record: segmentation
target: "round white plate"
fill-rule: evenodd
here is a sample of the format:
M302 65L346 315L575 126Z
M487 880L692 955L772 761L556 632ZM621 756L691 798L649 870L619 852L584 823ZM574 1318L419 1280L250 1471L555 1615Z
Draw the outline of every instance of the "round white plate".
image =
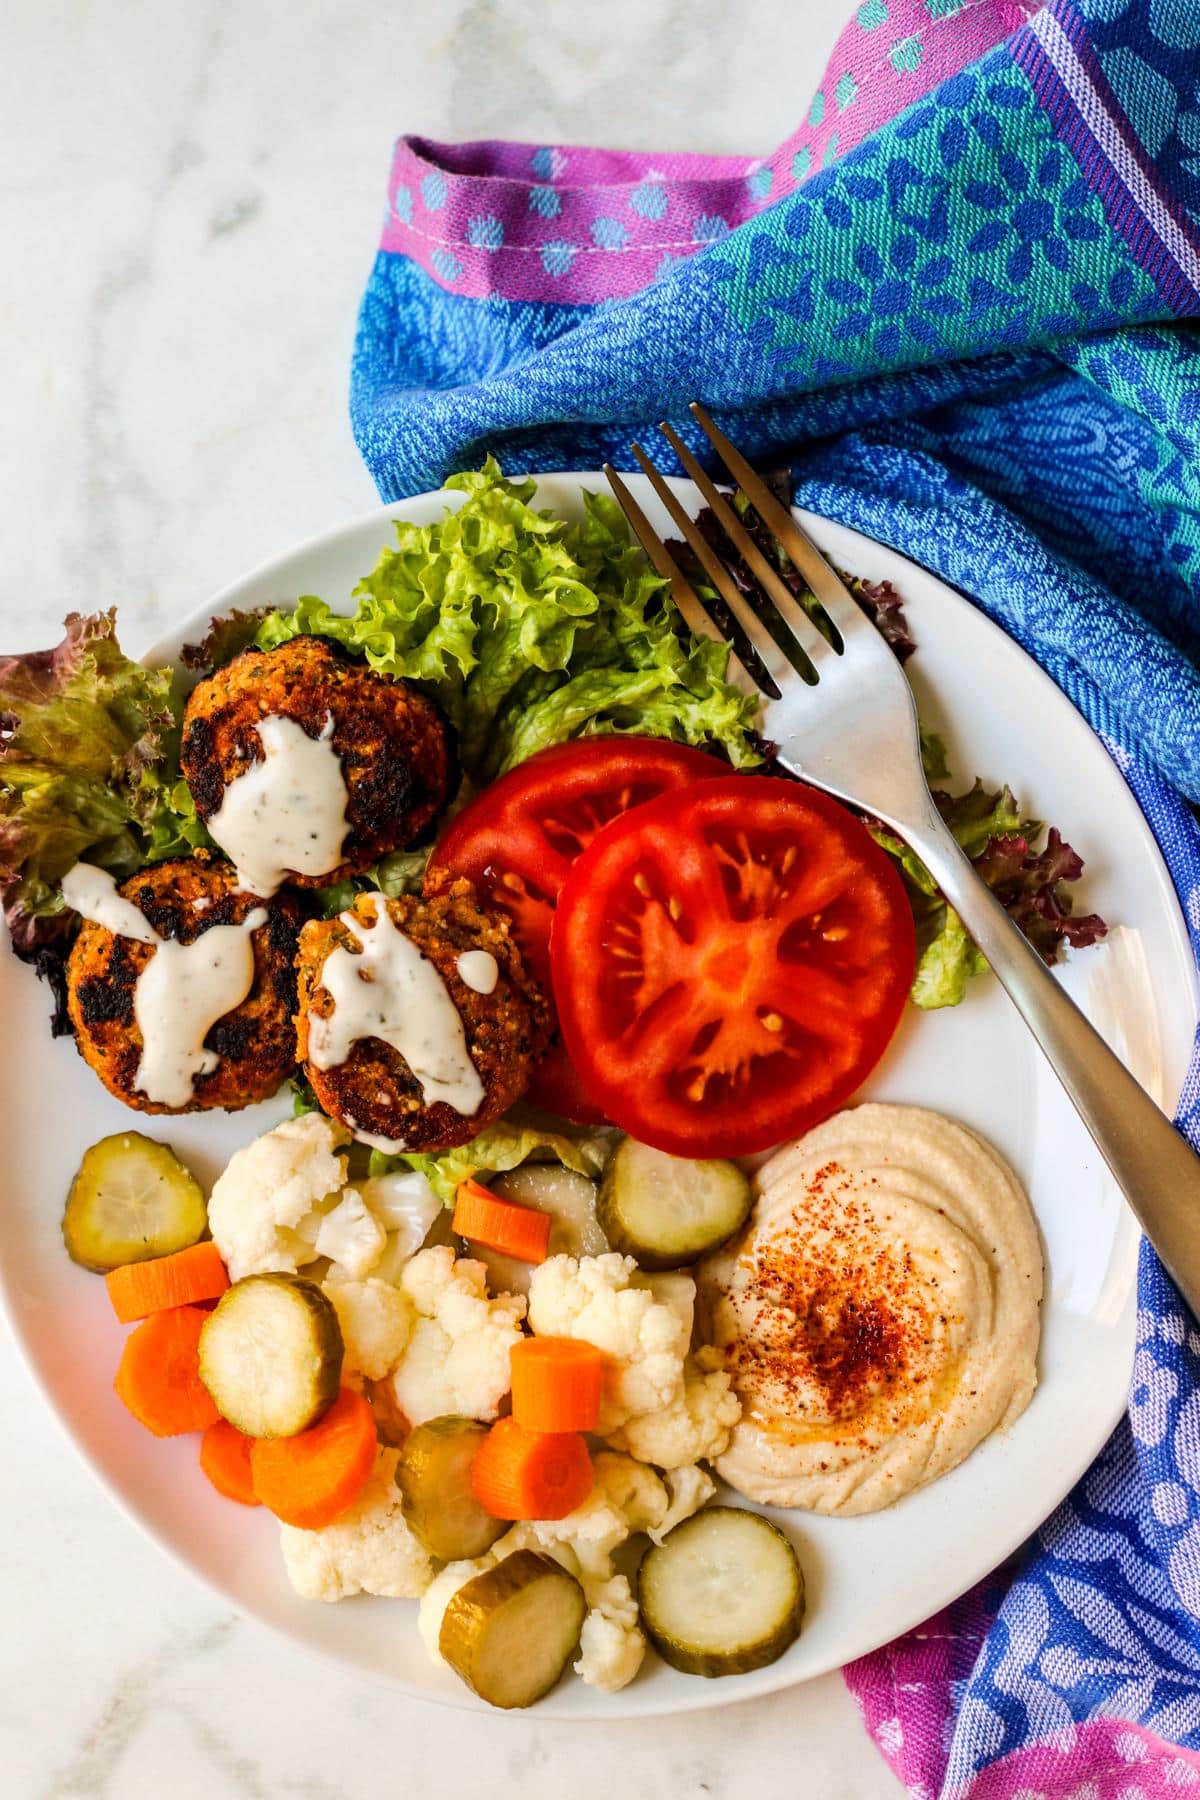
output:
M539 1716L600 1719L679 1711L742 1699L829 1671L916 1625L987 1573L1040 1524L1100 1449L1123 1408L1134 1343L1136 1227L1080 1125L994 980L980 979L959 1008L925 1015L910 1007L896 1039L862 1096L939 1108L985 1135L1024 1178L1045 1239L1048 1271L1038 1392L1008 1436L990 1440L947 1478L875 1516L842 1520L778 1514L797 1546L808 1581L809 1611L800 1641L771 1668L715 1683L686 1678L649 1657L637 1681L616 1697L596 1693L570 1677L539 1708ZM88 1072L69 1041L49 1039L47 991L9 955L0 961L0 1089L4 1093L5 1221L0 1243L0 1276L17 1335L53 1408L114 1499L166 1550L236 1606L301 1643L412 1693L459 1705L479 1705L448 1671L432 1667L417 1637L414 1603L362 1598L335 1606L303 1601L287 1585L271 1517L221 1500L198 1472L196 1439L157 1442L125 1414L110 1389L124 1334L111 1315L103 1283L69 1262L58 1231L64 1195L84 1147L134 1121ZM1088 863L1080 903L1119 927L1107 945L1072 958L1063 981L1167 1105L1178 1100L1197 1015L1197 982L1182 919L1161 855L1119 772L1082 718L1028 657L958 594L897 554L837 525L808 516L813 537L843 568L899 586L920 650L909 666L926 720L946 736L957 781L1010 782L1028 811L1059 825ZM388 507L312 541L226 590L153 650L150 660L171 661L216 611L292 601L306 591L347 609L352 588L391 537L390 518L429 522L460 497L437 493ZM142 1121L209 1183L230 1153L289 1111L285 1098L247 1113ZM581 486L604 488L600 475L550 475L539 481L539 503L574 514ZM628 479L663 535L670 527L643 477ZM676 484L689 506L695 490Z

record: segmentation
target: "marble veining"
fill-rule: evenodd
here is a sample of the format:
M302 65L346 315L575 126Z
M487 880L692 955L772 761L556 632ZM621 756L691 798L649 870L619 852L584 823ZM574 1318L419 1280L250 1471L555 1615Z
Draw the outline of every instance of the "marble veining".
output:
M0 445L0 650L50 644L65 610L119 604L124 640L135 649L249 567L373 501L346 422L347 370L356 306L377 233L391 138L399 130L757 153L791 129L853 0L513 0L289 1L6 0L0 76L0 338L5 400ZM712 1796L719 1800L880 1800L897 1792L836 1677L761 1701L672 1720L574 1727L444 1712L316 1661L229 1610L170 1563L116 1511L67 1445L0 1326L0 1405L8 1427L0 1517L5 1545L0 1672L0 1790L7 1800L277 1800L369 1800L402 1792L461 1800L483 1793L537 1800Z

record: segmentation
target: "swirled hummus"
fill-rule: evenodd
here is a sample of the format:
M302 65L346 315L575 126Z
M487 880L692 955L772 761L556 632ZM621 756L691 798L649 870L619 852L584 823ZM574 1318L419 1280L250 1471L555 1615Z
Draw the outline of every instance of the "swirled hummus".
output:
M713 1343L720 1347L745 1409L717 1471L750 1500L830 1514L857 1514L881 1509L955 1467L992 1431L1010 1425L1025 1409L1035 1389L1042 1274L1040 1240L1028 1200L1014 1173L993 1149L969 1130L929 1110L869 1103L840 1113L772 1157L758 1173L756 1206L743 1235L700 1266L700 1297Z

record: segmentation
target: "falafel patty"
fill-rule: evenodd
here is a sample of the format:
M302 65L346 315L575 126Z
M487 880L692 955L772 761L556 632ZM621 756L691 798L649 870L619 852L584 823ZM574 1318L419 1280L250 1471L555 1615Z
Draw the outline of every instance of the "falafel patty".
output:
M339 761L346 790L346 829L340 865L315 875L289 872L286 879L298 887L326 886L365 870L382 856L414 844L442 812L458 780L454 734L437 706L409 682L380 675L326 638L302 634L267 652L250 647L196 685L185 704L180 763L201 819L207 824L220 809L228 786L264 758L257 725L268 718L289 718L315 740L327 737Z
M128 1106L151 1115L212 1109L237 1110L272 1096L295 1067L296 945L300 922L299 903L285 892L266 901L239 890L232 865L201 851L192 857L167 861L142 870L119 885L118 893L138 907L160 937L190 944L212 926L240 924L256 907L266 907L268 922L249 934L254 956L254 981L244 1001L212 1025L203 1042L221 1060L212 1072L195 1076L191 1103L181 1109L150 1101L136 1086L144 1042L135 1018L135 986L157 947L117 935L100 924L84 920L67 963L68 1009L79 1051L107 1089Z
M299 981L298 1052L321 1108L367 1140L377 1139L422 1152L440 1151L465 1143L506 1111L524 1092L532 1065L547 1042L549 1013L546 1001L529 978L505 918L481 911L469 882L460 880L429 901L408 896L387 900L375 893L359 894L352 913L368 929L375 925L377 904L385 904L392 923L436 969L463 1023L467 1051L485 1092L480 1106L468 1116L441 1100L426 1104L422 1086L399 1051L378 1037L356 1039L344 1062L318 1069L310 1057L310 1021L333 1016L334 999L322 983L322 972L331 953L339 947L360 955L363 944L341 919L310 921L301 931L298 963ZM467 952L485 952L496 960L495 988L485 993L463 980L458 961Z

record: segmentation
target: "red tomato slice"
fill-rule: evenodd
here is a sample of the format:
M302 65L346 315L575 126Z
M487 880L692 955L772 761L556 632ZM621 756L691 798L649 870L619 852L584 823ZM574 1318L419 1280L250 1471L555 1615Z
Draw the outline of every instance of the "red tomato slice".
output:
M431 855L428 877L435 882L445 874L470 878L483 904L505 911L532 975L551 996L550 937L557 897L573 863L603 828L627 809L651 799L727 773L729 765L698 750L666 740L625 736L607 736L578 740L544 750L491 784L454 819ZM535 1071L528 1095L532 1102L579 1123L602 1123L605 1114L587 1097L560 1042L554 1042Z
M852 813L816 790L779 778L733 776L649 802L613 822L575 863L560 893L552 941L554 992L563 1039L586 1088L611 1119L642 1141L669 1153L698 1157L750 1154L797 1135L836 1110L876 1065L897 1026L914 973L916 931L900 877Z

